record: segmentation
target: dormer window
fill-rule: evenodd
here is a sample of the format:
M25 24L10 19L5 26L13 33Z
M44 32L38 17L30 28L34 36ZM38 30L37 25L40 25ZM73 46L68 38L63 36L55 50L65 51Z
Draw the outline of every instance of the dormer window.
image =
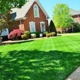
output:
M39 17L39 9L36 3L34 6L34 17L37 18Z

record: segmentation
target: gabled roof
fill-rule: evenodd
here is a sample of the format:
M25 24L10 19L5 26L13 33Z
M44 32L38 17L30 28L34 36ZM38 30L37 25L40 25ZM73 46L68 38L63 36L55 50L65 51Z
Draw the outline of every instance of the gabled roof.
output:
M25 18L26 15L33 4L35 1L37 3L42 10L48 19L50 17L48 15L38 0L29 0L25 5L20 8L14 8L10 10L12 10L11 14L13 19L15 20L19 20Z
M70 9L70 13L72 16L79 15L80 15L80 11L78 10L76 10Z

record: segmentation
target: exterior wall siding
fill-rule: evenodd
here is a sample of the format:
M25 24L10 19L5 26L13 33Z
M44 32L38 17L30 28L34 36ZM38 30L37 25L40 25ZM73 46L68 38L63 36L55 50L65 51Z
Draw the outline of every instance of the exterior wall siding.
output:
M37 3L35 2L31 7L27 14L26 15L27 19L26 17L26 20L23 21L24 27L25 30L29 30L30 32L29 23L29 22L33 21L34 23L35 21L36 31L41 31L40 28L40 22L43 21L44 21L46 26L46 30L48 30L48 20L47 20L45 15ZM37 4L39 8L39 12L40 16L39 18L34 18L34 13L33 8L34 4Z
M79 24L80 22L80 15L76 15L71 17L74 18ZM56 28L57 32L61 32L62 33L63 32L62 28ZM72 28L73 27L69 28L72 29Z
M20 25L20 21L14 21L16 22L12 24L10 29L8 30L12 31L14 29L21 29L25 31L30 31L29 22L33 21L34 22L35 22L36 27L36 31L41 31L40 27L40 23L41 21L45 22L46 28L47 31L48 29L48 20L47 20L45 15L39 6L35 1L34 3L31 7L27 14L26 15L27 18L26 19L21 21L21 23ZM34 18L34 12L33 8L34 4L37 4L39 8L39 13L40 17L38 18Z
M80 22L80 15L74 15L76 16L72 16L79 24Z

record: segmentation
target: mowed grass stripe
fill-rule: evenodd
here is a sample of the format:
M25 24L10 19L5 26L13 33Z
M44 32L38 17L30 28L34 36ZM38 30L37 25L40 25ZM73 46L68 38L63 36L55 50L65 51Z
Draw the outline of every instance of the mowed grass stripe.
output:
M3 80L9 80L13 79L14 80L19 80L17 79L22 80L65 80L79 65L80 67L80 48L79 50L80 44L79 45L80 41L80 37L78 36L59 36L57 37L53 37L40 39L28 42L19 43L15 44L0 46L0 56L4 56L5 57L0 57L1 62L0 69L0 79ZM5 48L5 52L4 50Z

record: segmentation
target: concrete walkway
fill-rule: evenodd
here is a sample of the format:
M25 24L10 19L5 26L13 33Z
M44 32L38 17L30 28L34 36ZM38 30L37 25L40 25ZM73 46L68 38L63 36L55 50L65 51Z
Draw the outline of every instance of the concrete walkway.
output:
M10 44L22 42L34 41L35 40L45 39L47 37L43 37L39 38L35 38L24 40L13 40L3 41L2 44Z
M66 80L80 80L80 67L78 67Z
M2 44L10 44L22 42L33 41L31 40L17 40L11 41L13 40L9 40L7 41L3 41Z

